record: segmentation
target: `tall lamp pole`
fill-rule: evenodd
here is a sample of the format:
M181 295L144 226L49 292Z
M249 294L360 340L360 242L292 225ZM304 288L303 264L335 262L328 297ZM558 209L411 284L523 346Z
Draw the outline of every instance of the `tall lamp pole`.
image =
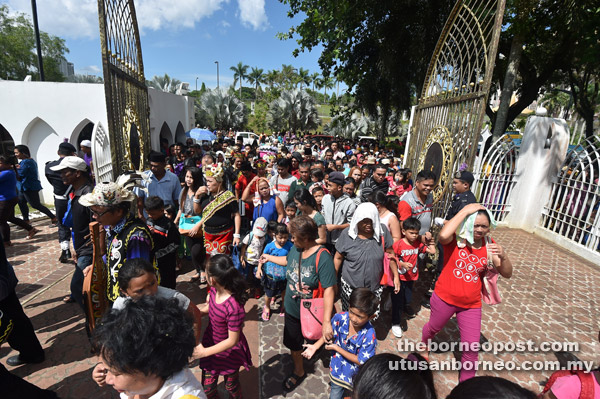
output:
M215 62L217 66L217 88L219 88L219 63L220 62L216 61Z
M42 53L40 36L38 23L37 10L36 0L31 0L32 10L32 16L34 27L36 42L38 62L38 68L40 76L40 81L45 81L45 77L43 67Z
M196 77L195 82L195 91L199 90L197 88L197 83L198 77Z

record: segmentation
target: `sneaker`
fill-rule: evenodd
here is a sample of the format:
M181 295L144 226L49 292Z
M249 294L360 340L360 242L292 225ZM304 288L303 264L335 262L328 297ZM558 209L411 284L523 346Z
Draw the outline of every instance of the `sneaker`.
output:
M70 250L62 250L60 255L59 260L61 263L68 263L72 256L71 255Z
M403 336L403 332L401 326L399 325L393 325L391 330L392 330L393 335L398 338L400 338Z

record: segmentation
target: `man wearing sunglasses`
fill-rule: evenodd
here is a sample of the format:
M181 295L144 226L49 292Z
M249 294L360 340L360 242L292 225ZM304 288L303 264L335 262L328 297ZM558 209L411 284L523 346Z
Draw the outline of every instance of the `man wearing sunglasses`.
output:
M72 226L72 230L74 251L74 258L76 262L76 267L70 284L71 294L63 298L63 302L68 303L76 301L83 309L83 297L82 292L84 277L83 270L92 263L93 248L90 242L89 235L89 223L93 221L92 214L89 208L84 206L79 203L79 198L86 194L91 193L94 187L90 179L88 166L84 160L75 156L67 156L57 165L50 168L54 171L59 171L64 184L70 187L69 204L66 213L72 214L64 220Z

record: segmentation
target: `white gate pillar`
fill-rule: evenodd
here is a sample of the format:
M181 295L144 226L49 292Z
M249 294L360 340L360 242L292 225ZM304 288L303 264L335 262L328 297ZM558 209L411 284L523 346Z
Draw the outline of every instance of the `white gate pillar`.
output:
M529 118L526 125L521 145L516 174L518 178L509 198L511 212L507 215L506 222L511 227L533 232L541 217L543 208L549 198L552 186L565 159L569 142L569 131L565 120L536 115Z

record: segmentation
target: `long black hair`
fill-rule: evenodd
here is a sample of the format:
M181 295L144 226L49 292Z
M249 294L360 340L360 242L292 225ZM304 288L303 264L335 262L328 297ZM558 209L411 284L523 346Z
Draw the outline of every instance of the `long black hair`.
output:
M522 387L512 382L502 378L489 376L481 376L468 379L458 384L450 393L446 399L493 399L497 398L510 399L534 399L538 396L533 392Z
M193 180L193 183L191 187L194 191L198 190L198 188L202 185L203 181L203 177L202 170L199 168L194 166L190 166L185 169L184 179L187 172L190 172ZM187 184L184 188L185 194L186 196L188 191L188 189Z
M218 284L231 293L231 294L239 304L243 306L249 298L247 291L248 286L244 278L234 266L230 256L220 254L212 257L210 259L207 266L207 271L210 277L214 278Z
M15 148L16 149L21 153L22 153L28 157L31 157L31 154L29 148L25 145L19 144L21 145L16 145Z
M302 188L295 191L293 199L298 201L299 203L303 205L307 205L313 208L313 209L317 209L317 205L316 201L311 193L307 189L303 188Z

